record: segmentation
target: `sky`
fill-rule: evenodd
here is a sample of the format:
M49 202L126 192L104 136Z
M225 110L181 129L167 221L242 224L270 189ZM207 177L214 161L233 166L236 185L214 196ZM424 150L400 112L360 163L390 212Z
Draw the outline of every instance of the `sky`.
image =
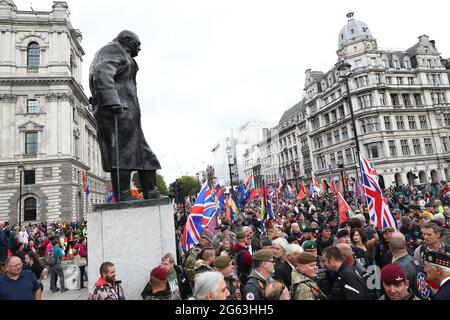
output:
M140 55L136 59L140 68L137 80L144 132L147 141L161 162L161 173L168 184L181 175L193 175L213 162L212 149L219 140L227 136L232 128L237 128L247 120L260 120L278 123L284 111L301 101L306 69L328 72L337 61L338 34L347 21L346 13L353 11L356 19L367 23L380 48L406 49L416 44L420 35L428 34L435 42L444 59L450 57L450 41L447 16L450 6L446 1L338 0L307 1L291 0L229 0L225 1L213 0L66 0L70 8L72 25L83 33L82 45L86 53L83 64L83 83L86 95L90 96L88 84L88 71L95 52L126 28L138 34L142 43ZM50 11L53 2L49 0L14 0L19 10L30 10L30 1L34 10Z

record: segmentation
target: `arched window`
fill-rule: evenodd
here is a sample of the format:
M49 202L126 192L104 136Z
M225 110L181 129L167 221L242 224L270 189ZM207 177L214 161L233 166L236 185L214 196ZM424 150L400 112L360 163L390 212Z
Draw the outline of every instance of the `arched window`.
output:
M34 198L27 198L24 202L24 221L36 221L37 219L37 200Z
M27 53L27 66L30 67L38 67L40 64L40 49L39 44L35 42L31 42L28 46Z

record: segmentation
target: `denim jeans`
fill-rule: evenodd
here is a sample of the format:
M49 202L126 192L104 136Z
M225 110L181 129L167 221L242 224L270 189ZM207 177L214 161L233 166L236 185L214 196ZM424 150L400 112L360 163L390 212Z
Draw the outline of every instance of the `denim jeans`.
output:
M65 282L63 269L61 265L59 264L55 265L57 266L51 267L49 268L50 278L50 287L51 291L55 291L57 287L56 280L57 282L57 277L59 277L61 290L64 290L65 288Z

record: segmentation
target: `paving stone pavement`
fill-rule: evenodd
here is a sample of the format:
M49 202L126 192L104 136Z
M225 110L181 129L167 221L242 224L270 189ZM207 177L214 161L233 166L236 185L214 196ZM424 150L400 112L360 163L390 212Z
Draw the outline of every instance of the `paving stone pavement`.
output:
M50 275L48 275L46 279L43 280L44 289L42 297L42 300L87 300L88 294L88 290L87 288L80 290L79 287L79 281L78 268L74 266L72 261L63 261L63 265L65 280L66 288L70 290L63 293L59 291L53 294L50 290ZM89 283L85 280L84 284L86 287ZM58 288L60 288L58 278Z

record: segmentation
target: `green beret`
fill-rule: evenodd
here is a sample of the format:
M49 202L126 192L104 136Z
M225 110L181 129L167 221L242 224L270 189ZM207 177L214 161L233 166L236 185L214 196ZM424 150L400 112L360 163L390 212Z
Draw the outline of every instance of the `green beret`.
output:
M247 238L247 232L245 231L239 231L238 233L237 231L236 238L239 239L243 239Z
M231 260L229 256L227 255L225 256L220 256L215 259L214 266L217 269L222 269L226 268L229 264Z
M305 233L314 232L313 228L309 227L307 227L302 231Z
M315 241L311 240L306 240L302 245L303 249L306 250L313 250L317 248L316 245Z
M262 249L256 252L253 256L253 260L256 261L273 261L273 254L271 251Z
M300 264L309 264L317 261L316 257L314 254L307 252L303 252L299 254L296 259L296 262Z

